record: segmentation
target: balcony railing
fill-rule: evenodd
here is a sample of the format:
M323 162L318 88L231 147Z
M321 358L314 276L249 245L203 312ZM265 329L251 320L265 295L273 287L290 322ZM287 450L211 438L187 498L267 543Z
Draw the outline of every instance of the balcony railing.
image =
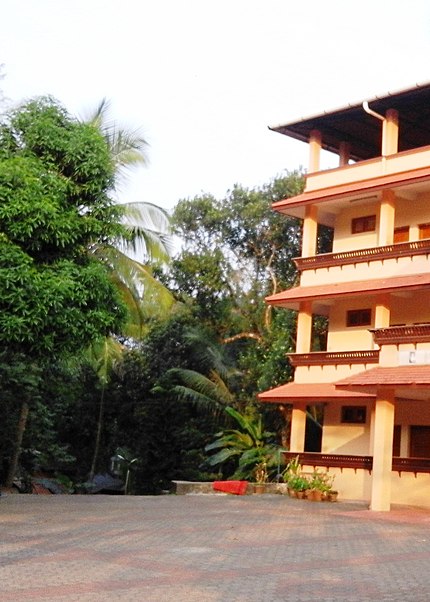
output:
M294 261L299 271L329 267L333 267L348 264L352 264L409 256L424 254L428 256L430 253L430 239L423 239L423 240L400 243L390 245L354 250L332 253L327 253L309 257L294 258Z
M396 344L410 343L429 342L430 340L430 324L415 324L417 325L393 326L385 328L373 329L371 331L374 337L374 341L379 345Z
M333 365L348 364L358 364L379 363L379 350L361 350L357 351L323 352L296 353L286 354L293 366Z
M300 465L312 466L314 469L318 467L332 468L337 467L341 469L341 471L345 468L352 468L356 471L358 469L364 469L371 472L373 463L373 456L346 455L309 452L293 453L295 452L283 452L284 458L287 463L299 456Z
M299 456L300 465L311 466L315 469L319 467L332 468L340 468L342 473L344 468L361 469L367 470L371 473L373 466L373 456L363 456L343 454L330 454L310 452L283 452L284 459L287 463ZM430 458L417 458L393 457L392 464L392 471L398 472L399 476L403 472L410 472L415 474L415 476L419 473L430 473Z

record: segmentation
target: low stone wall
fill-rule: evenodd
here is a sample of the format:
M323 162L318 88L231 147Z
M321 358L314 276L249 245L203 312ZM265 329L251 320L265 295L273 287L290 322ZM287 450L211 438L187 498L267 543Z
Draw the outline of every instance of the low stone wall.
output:
M173 481L174 487L174 491L177 495L198 494L213 494L218 495L222 492L214 491L212 482L199 482L177 481ZM265 493L270 494L280 494L287 495L287 485L284 483L265 483ZM246 495L250 495L254 493L254 483L248 483Z

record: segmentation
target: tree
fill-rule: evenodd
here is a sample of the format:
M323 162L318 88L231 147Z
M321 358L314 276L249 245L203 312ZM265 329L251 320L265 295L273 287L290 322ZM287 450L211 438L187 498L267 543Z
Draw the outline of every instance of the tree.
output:
M165 315L170 309L173 303L173 296L154 274L153 266L165 263L170 259L173 247L170 226L170 218L165 210L149 202L116 202L121 214L122 234L114 242L100 241L90 249L110 269L114 282L120 291L129 311L125 335L139 339L147 329L149 320ZM93 126L101 133L109 150L115 173L114 184L116 191L128 176L132 168L147 164L147 142L137 128L133 130L119 126L110 114L110 103L105 97L94 110L90 111L84 122Z
M301 173L294 172L273 180L270 184L259 189L249 190L236 185L221 201L207 195L190 200L180 201L175 208L172 219L175 233L184 240L184 250L172 267L172 280L178 284L189 283L185 291L199 306L203 301L202 314L205 321L212 318L212 324L218 329L220 337L229 343L242 338L260 341L271 326L271 309L264 305L264 296L292 285L297 272L291 259L299 254L300 242L300 230L298 220L279 215L271 209L271 203L300 192L303 186Z
M136 339L141 339L153 321L167 315L174 301L173 296L154 274L154 267L169 261L172 244L170 233L170 220L165 210L151 203L135 202L133 203L117 203L117 207L121 210L123 234L113 242L99 241L91 247L91 252L109 269L111 277L128 309L128 318L122 329L122 335ZM146 164L146 142L137 130L133 131L120 127L109 116L109 101L104 99L85 121L97 129L105 140L115 171L115 186L123 181L131 168ZM105 391L112 367L112 359L117 361L122 350L117 340L111 338L92 347L89 354L95 369L100 378L101 390L94 452L88 479L93 479L99 457L105 407Z
M213 333L221 344L227 347L237 370L241 373L240 385L235 392L235 398L241 400L242 407L255 404L255 393L288 381L293 373L285 354L294 351L296 312L265 305L264 297L295 285L297 274L293 258L300 255L301 237L300 220L273 212L272 203L298 194L303 190L304 181L301 172L292 172L276 178L261 188L249 189L237 185L220 200L208 194L179 201L174 210L173 223L175 233L184 240L182 252L173 262L170 270L171 285L180 299L193 309L209 332ZM278 418L276 408L260 408L268 424L282 432L282 423ZM318 245L319 252L330 251L331 229L319 228ZM319 339L324 337L324 324L320 319L317 324Z
M120 212L109 194L114 184L114 167L103 137L93 126L76 121L55 101L48 97L28 102L11 113L0 128L0 341L10 353L24 355L29 366L41 364L58 354L80 350L97 338L119 330L125 318L125 309L105 267L88 253L88 249L102 241L109 242L124 234L124 228L119 224ZM10 460L10 469L6 484L10 485L17 460L15 456ZM25 429L26 418L25 412L21 416L19 437ZM20 454L18 444L14 454ZM23 411L27 401L22 399Z

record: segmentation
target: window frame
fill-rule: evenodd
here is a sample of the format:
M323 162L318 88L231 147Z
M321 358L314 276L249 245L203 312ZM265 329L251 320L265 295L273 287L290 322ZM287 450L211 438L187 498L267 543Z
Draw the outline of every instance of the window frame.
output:
M376 213L371 215L361 216L360 217L352 218L351 223L351 234L359 234L367 232L372 232L376 231Z
M370 326L372 323L372 312L371 308L363 308L359 309L347 310L346 315L346 327L351 328L355 327ZM353 318L354 315L357 318Z
M341 406L341 410L340 419L341 424L366 424L367 418L367 406L353 406Z

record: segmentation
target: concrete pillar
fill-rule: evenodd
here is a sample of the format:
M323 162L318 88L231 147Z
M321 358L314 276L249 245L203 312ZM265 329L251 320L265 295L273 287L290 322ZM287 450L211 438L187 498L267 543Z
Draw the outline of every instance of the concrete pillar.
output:
M302 244L301 257L310 257L316 255L317 245L318 209L316 205L307 205L305 208L305 216L303 221Z
M293 452L303 452L305 443L306 414L306 403L294 403L293 406L291 418L290 450Z
M384 295L377 298L375 306L375 311L374 328L385 328L389 327L390 323L390 299L388 295Z
M372 481L371 498L370 509L374 511L389 511L391 504L392 451L394 427L395 400L394 390L383 388L377 389L375 407L373 458Z
M398 121L398 111L392 109L388 109L385 115L385 118L383 122L382 139L382 156L387 156L398 152L398 134L399 130Z
M308 301L304 301L300 303L300 308L298 313L297 322L296 351L296 353L307 353L311 351L312 329L312 302Z
M350 144L346 142L340 142L339 147L339 166L343 166L348 165L348 164L350 157Z
M319 171L320 167L320 157L322 145L322 141L321 132L317 130L313 130L310 132L309 145L309 160L308 173Z
M379 225L379 231L378 242L379 246L389 245L393 244L394 234L395 212L395 193L391 190L383 190L380 206Z

